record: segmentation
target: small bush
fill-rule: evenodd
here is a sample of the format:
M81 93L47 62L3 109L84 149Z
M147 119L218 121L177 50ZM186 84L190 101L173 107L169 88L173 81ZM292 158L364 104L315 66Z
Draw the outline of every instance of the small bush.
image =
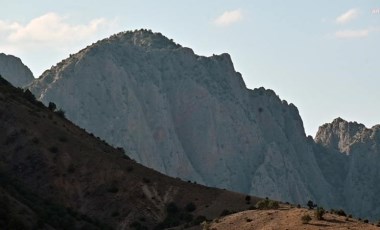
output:
M59 109L54 112L60 117L63 118L65 118L65 111L61 110L63 109Z
M188 203L185 207L185 210L188 212L192 212L196 210L196 207L194 203L192 202Z
M63 136L61 136L60 138L59 136L59 141L62 142L67 142L68 141L67 137Z
M323 215L325 214L325 210L321 207L319 207L315 210L314 214L317 220L323 220Z
M230 214L232 214L232 212L226 209L225 209L221 212L220 217L226 216Z
M198 216L192 221L192 225L199 225L203 222L208 220L207 219L205 216L200 216L202 215Z
M107 192L112 193L116 193L120 190L114 185L112 186L109 188L108 188Z
M340 216L347 216L344 210L342 209L335 211L334 213Z
M56 109L57 108L55 103L51 102L49 102L48 107L48 109L54 112Z
M318 206L316 204L315 205L313 201L309 200L307 203L307 206L310 208L308 209L313 209Z
M169 213L177 213L179 210L178 206L173 202L172 202L168 204L166 208L166 211Z
M49 151L52 153L58 153L59 149L57 148L59 147L53 146L49 148Z
M111 216L114 217L115 217L119 216L119 212L117 211L113 211L115 212L112 212Z
M364 223L369 223L369 221L370 220L366 219L365 218Z
M279 203L276 201L270 200L266 198L267 199L259 201L256 205L256 208L261 210L270 209L278 209L279 207Z
M302 223L305 224L307 224L313 219L309 216L311 215L305 214L307 215L303 215L301 218Z

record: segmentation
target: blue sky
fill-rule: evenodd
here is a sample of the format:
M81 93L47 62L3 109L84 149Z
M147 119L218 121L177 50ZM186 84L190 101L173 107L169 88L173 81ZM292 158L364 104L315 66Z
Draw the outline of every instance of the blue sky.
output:
M260 1L222 0L199 1L163 0L159 1L147 0L132 1L124 0L111 1L69 0L64 1L40 0L29 1L23 0L6 1L0 0L0 52L16 55L32 70L36 77L61 60L98 40L122 31L146 28L163 34L184 46L190 47L198 54L208 56L214 54L227 53L231 55L237 71L241 72L248 88L264 87L273 89L283 99L293 103L299 108L307 134L314 135L320 125L330 121L339 116L347 120L360 122L370 127L380 122L380 0L357 0L283 1L265 0Z

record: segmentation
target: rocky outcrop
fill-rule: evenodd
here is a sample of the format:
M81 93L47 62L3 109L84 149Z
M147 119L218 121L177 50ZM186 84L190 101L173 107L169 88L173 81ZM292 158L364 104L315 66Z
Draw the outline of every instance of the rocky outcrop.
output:
M14 56L1 53L0 54L0 75L5 79L8 81L13 85L17 87L24 87L29 84L34 80L33 74L32 73L28 67L24 65L20 59Z
M380 203L378 200L378 195L380 191L380 170L377 163L380 162L380 150L379 146L380 140L380 125L375 126L370 129L361 124L354 122L348 122L340 118L336 118L332 123L324 125L320 127L315 139L316 143L325 148L324 153L321 154L321 148L315 152L320 155L316 157L319 160L320 166L330 184L336 188L336 196L341 199L339 203L348 211L360 216L369 217L373 219L377 219L380 213Z

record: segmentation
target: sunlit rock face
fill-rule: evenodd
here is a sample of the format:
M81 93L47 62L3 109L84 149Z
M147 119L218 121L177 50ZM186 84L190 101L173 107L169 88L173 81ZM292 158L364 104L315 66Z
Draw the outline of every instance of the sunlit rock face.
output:
M34 78L32 73L28 67L24 65L20 59L14 56L1 53L0 54L0 75L14 86L19 87L24 87L30 83L34 80Z

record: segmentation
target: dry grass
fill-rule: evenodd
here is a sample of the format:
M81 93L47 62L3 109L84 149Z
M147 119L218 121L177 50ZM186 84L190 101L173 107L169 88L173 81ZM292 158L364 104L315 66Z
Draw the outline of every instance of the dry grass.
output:
M280 210L258 210L246 211L230 215L223 218L217 219L210 223L204 226L204 229L225 230L251 230L255 229L266 230L288 230L299 229L308 230L331 229L338 230L349 229L354 230L369 229L380 229L380 228L373 225L362 222L352 218L347 219L343 216L333 215L328 213L324 215L324 220L319 221L315 219L313 210L294 208L289 207L291 206L281 206ZM308 224L302 224L301 217L307 214L311 215L312 219Z

